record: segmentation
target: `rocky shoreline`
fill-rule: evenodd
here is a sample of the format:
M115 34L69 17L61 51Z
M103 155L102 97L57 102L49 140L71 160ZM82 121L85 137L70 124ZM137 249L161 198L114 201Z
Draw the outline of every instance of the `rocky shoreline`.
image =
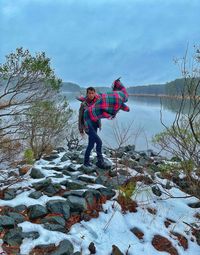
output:
M73 225L82 221L87 222L94 218L98 218L101 212L107 214L103 205L108 201L112 201L118 203L125 214L127 210L132 213L137 212L138 202L124 196L118 196L127 188L130 183L136 185L145 185L149 187L153 195L160 199L164 194L163 190L171 190L175 185L184 191L188 191L187 183L184 179L173 176L167 179L160 171L159 166L165 164L167 160L165 157L159 156L151 150L136 152L133 144L122 148L116 151L105 149L104 152L105 160L110 169L104 170L100 169L95 166L95 154L92 155L92 160L93 166L87 168L82 165L84 156L84 148L80 148L80 150L70 151L60 148L55 149L51 154L44 157L35 163L32 167L26 166L20 166L9 173L11 179L18 178L20 180L11 186L5 185L1 188L0 199L0 228L2 243L3 254L16 254L25 255L20 252L20 246L25 238L35 240L41 235L36 231L24 232L22 227L25 222L29 222L42 225L44 229L53 232L59 232L67 235ZM57 246L53 243L37 245L31 250L29 254L34 255L44 254L59 255L76 255L85 254L81 250L75 251L73 244L70 240L66 239L60 242ZM170 254L179 254L177 250L173 245L166 237L155 235L152 240L152 246L158 251L164 251ZM182 233L171 232L172 236L176 237L182 247L187 251L188 243L188 239L184 237ZM196 243L200 246L200 232L197 226L193 228L193 234L191 229L191 236ZM124 254L114 242L112 248L107 254L117 255ZM138 239L143 240L144 233L139 228L132 228L131 231ZM98 254L98 250L94 242L90 242L87 254ZM196 201L187 205L192 208L200 208L200 201ZM29 200L28 204L23 202L22 197L26 193ZM152 214L157 214L155 209L148 206L148 211ZM166 226L172 224L172 220L166 218ZM159 244L163 242L163 247ZM197 213L196 218L200 217ZM127 254L132 254L127 251Z

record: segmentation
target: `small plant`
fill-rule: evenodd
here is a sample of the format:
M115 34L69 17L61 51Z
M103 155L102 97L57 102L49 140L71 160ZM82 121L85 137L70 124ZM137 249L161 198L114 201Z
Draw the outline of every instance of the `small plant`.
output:
M33 153L32 149L26 149L24 153L24 158L28 164L33 164L35 160L34 157L34 151Z

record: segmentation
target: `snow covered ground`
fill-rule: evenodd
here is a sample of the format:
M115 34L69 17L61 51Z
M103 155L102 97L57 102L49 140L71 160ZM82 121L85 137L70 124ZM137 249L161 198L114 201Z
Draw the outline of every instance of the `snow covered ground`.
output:
M44 228L42 224L38 224L27 221L18 224L23 230L23 232L36 231L41 235L36 239L25 238L20 247L20 255L28 255L35 246L41 244L48 244L55 243L57 246L61 240L67 239L71 241L74 247L74 251L82 251L82 255L90 255L88 248L89 244L93 241L96 248L96 255L110 255L112 250L112 245L116 245L120 249L123 254L134 255L154 255L159 254L166 255L170 253L156 250L152 244L152 240L155 235L160 235L167 238L172 244L177 251L179 255L200 255L200 248L191 233L191 228L189 225L200 221L194 216L200 212L199 208L192 208L187 205L190 203L199 201L195 197L181 198L171 198L163 193L161 197L154 195L150 186L138 183L138 187L131 198L138 203L137 212L129 212L123 213L119 204L113 199L108 201L103 205L103 209L98 218L94 218L89 221L82 221L73 225L68 233L62 233L58 231L51 231ZM28 206L35 204L45 205L49 200L58 199L65 200L65 198L60 196L49 197L45 194L36 200L27 196L35 190L30 185L38 180L32 179L29 172L24 176L25 180L14 185L13 188L30 188L21 192L12 200L0 200L0 206L8 206L13 207L22 204ZM71 178L68 175L60 179L52 177L56 171L41 168L45 166L51 167L48 161L41 160L35 163L35 167L39 168L45 176L44 178L51 176L53 183ZM188 239L188 249L184 250L176 236L171 233L174 232L179 233ZM184 197L188 195L174 187L170 189L170 194L175 197ZM60 152L60 157L52 161L52 166L63 166L59 159L65 154ZM140 240L130 229L137 228L144 234ZM87 187L98 188L103 186L96 184L91 184ZM164 221L171 219L169 226L167 228ZM166 180L158 178L160 183L166 183ZM0 245L0 255L3 251L1 247L2 239ZM130 172L134 175L136 172L130 169ZM160 184L159 189L164 192L163 188ZM64 162L65 166L71 161ZM80 176L86 176L81 173Z

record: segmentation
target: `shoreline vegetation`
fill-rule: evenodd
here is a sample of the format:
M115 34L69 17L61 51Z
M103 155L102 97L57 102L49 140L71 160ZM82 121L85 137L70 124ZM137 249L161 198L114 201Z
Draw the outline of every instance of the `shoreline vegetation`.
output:
M133 93L129 93L129 96L144 97L155 97L164 98L179 99L191 99L191 96L174 95L160 94L145 94ZM200 96L194 96L193 99L200 99Z

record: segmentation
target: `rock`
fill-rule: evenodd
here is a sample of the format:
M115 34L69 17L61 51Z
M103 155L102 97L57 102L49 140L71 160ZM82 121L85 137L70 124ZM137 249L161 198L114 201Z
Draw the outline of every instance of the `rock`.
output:
M87 204L85 198L79 197L78 196L74 196L70 195L67 199L68 199L71 211L74 212L81 212L87 209Z
M43 157L42 159L48 161L52 161L60 157L59 156L57 153L53 153L48 156Z
M15 226L15 222L14 219L9 216L3 215L4 216L0 216L0 226L2 226L4 228L13 228Z
M69 203L65 200L60 200L56 199L58 200L52 200L48 201L46 205L48 210L52 213L57 213L63 215L66 220L70 217L70 208Z
M11 229L7 232L6 233L3 238L3 241L12 246L18 246L22 244L23 235L22 231L22 227L17 227L13 229Z
M41 171L41 170L34 167L31 169L31 171L30 176L34 179L38 179L46 177L45 176Z
M22 204L23 205L19 205L15 207L14 206L14 211L17 212L21 212L27 209L27 207L26 206Z
M166 238L160 235L155 235L152 240L152 244L156 250L161 251L163 251L169 253L171 255L178 255L178 254L177 250L173 247L172 243Z
M74 250L72 243L68 240L63 240L63 242L62 240L58 246L57 250L49 254L52 255L72 255Z
M66 162L66 161L70 160L66 152L61 158L60 161L62 162Z
M55 178L63 178L65 176L63 174L55 173L54 174L52 177Z
M154 186L152 187L152 191L156 196L160 197L162 194L162 193L159 187L158 186Z
M57 147L55 150L57 151L57 153L65 152L66 151L65 148L61 147ZM65 154L64 153L64 155L65 155Z
M116 245L112 245L112 251L111 255L124 255Z
M72 254L73 255L81 255L81 252L78 251Z
M75 164L71 164L69 165L68 165L66 170L71 171L69 172L73 172L77 171L76 166Z
M59 224L54 224L46 222L45 224L44 222L44 228L51 231L57 231L65 233L69 232L68 231L66 227Z
M46 187L45 188L43 191L44 194L49 196L53 196L54 195L58 192L59 192L60 188L61 190L61 185L56 183L54 184L52 183Z
M126 152L135 151L135 145L128 145L124 147L124 151Z
M138 161L140 158L141 157L140 154L134 151L133 150L130 154L129 152L130 158L132 158L134 160Z
M146 156L145 158L144 156L139 159L139 164L142 166L148 166L151 162L152 164L152 159Z
M40 235L39 234L37 231L32 231L28 232L24 232L22 233L22 237L25 238L35 239L39 238Z
M6 189L4 193L4 198L2 199L7 200L11 200L15 198L16 196L17 189L11 188L10 189Z
M143 174L144 172L144 167L142 166L138 166L140 165L136 166L135 165L134 170L137 171L139 173Z
M106 197L106 199L110 199L116 195L116 192L113 190L109 188L102 188L104 187L97 189L101 194L101 195Z
M82 197L85 191L83 190L70 190L72 191L67 191L63 193L63 197L67 198L68 196L72 195Z
M33 183L32 184L33 188L35 188L37 190L42 190L49 186L52 182L51 179L46 179L39 182Z
M41 221L41 223L45 223L58 224L64 227L65 225L65 219L64 221L63 217L59 216L50 216L43 218Z
M37 199L41 197L43 195L41 191L35 191L31 193L30 193L28 197L35 199Z
M28 211L27 213L29 217L31 220L39 218L45 216L47 213L47 209L43 206L38 204L36 205L32 205L28 207Z
M94 165L90 166L92 167L87 167L83 165L81 166L77 169L77 170L82 172L86 174L94 173L96 168L96 166Z
M96 254L96 248L93 242L91 242L88 248L88 249L90 252L90 254Z
M79 177L78 175L78 180L79 180L89 183L94 183L95 182L95 178L93 176L81 175Z
M189 203L188 206L192 208L200 208L200 202L196 202L192 203Z
M67 189L71 190L82 189L86 187L87 183L80 181L76 181L66 180L60 183L60 184L65 186Z
M101 196L101 194L98 190L94 189L88 189L88 190L84 192L83 196L85 199L87 204L87 208L89 209L92 208L96 208L99 204Z
M143 240L144 234L139 228L135 227L130 230L139 240Z
M15 223L19 223L24 222L25 219L24 216L18 213L14 212L8 212L8 216L14 219Z

